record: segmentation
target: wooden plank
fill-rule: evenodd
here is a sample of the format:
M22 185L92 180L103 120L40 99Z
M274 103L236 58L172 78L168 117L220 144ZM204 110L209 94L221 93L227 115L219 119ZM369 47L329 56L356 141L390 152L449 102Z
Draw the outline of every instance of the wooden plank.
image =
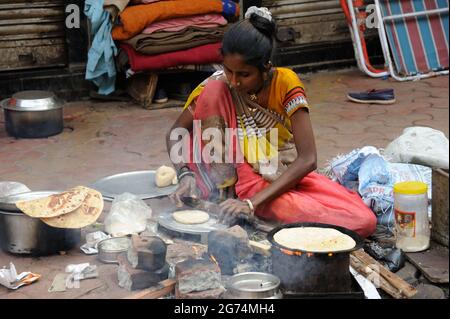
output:
M404 297L398 289L394 287L381 276L377 273L367 266L361 261L353 255L350 255L350 262L352 267L359 273L365 277L374 284L376 288L380 288L381 289L396 299L403 299Z
M353 252L351 254L360 260L364 264L380 274L380 275L394 287L398 289L402 294L409 298L413 297L417 292L417 290L406 282L401 278L391 272L366 253L361 249Z
M125 299L155 299L160 298L173 292L175 287L176 281L177 280L172 279L169 279L162 281L156 286L146 289L140 291L136 293L129 296L122 298Z

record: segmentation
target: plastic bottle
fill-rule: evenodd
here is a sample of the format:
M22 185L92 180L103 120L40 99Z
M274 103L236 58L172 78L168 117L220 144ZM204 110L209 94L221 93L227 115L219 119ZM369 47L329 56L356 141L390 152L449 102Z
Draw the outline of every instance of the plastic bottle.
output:
M430 227L428 217L428 211L427 184L416 181L408 181L394 184L394 203L395 219L396 241L396 247L406 252L416 252L424 250L428 248L430 243Z

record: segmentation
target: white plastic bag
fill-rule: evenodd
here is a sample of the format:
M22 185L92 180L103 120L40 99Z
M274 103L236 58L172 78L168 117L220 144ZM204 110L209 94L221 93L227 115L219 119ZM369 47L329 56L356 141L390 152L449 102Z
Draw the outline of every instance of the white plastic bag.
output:
M449 169L449 141L443 132L427 127L409 127L404 130L402 135L390 143L385 149L384 154L390 162L406 163L419 164L434 168L440 168Z
M124 193L114 199L111 209L105 220L105 231L113 236L122 236L130 234L137 234L145 230L147 225L147 219L150 219L152 215L152 210L146 203L135 195L128 193Z

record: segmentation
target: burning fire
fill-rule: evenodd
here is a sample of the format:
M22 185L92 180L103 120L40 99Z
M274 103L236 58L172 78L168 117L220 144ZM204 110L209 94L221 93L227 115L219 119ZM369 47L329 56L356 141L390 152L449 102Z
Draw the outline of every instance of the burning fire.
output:
M303 253L301 252L296 252L281 248L280 247L280 251L285 254L291 256L302 256ZM306 252L307 257L315 256L314 255L314 253L310 252ZM334 254L330 252L330 253L326 254L330 257L334 256L332 255Z
M216 259L213 255L210 255L210 259L219 267L218 261Z

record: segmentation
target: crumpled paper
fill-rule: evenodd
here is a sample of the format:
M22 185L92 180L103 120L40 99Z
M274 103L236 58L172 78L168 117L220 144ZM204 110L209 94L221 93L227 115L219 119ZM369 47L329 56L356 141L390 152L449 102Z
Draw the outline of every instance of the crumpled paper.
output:
M90 233L86 234L86 244L82 245L80 248L85 254L89 255L96 254L98 253L97 244L102 240L109 238L111 238L111 236L106 234L105 233L100 231Z
M65 273L60 273L56 275L53 281L51 287L47 290L50 292L63 292L69 289L75 288L76 289L80 288L80 281L85 279L94 278L98 277L97 265L91 265L88 263L83 263L81 264L70 264L66 266Z
M0 284L10 289L16 290L22 286L31 284L41 278L41 275L28 272L23 272L18 275L15 266L11 261L9 270L5 267L2 269L0 269Z

